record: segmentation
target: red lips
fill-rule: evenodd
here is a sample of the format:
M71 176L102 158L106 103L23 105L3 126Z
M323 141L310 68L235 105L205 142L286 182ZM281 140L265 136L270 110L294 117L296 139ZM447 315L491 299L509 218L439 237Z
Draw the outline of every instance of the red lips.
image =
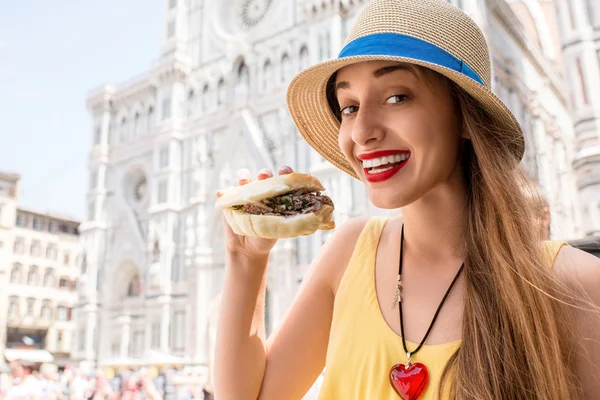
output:
M397 173L400 169L406 165L410 158L410 157L388 170L374 174L369 172L369 168L363 168L364 174L367 181L371 183L377 183L385 181L389 179ZM359 159L364 161L381 157L396 155L401 154L410 154L410 151L400 150L384 150L370 153L363 153L358 155Z

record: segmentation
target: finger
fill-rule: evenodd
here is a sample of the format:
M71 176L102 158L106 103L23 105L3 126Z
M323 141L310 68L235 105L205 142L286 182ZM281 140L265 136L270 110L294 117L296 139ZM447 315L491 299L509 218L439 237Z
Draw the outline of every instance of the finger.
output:
M222 220L226 234L230 236L234 236L235 234L232 229L227 220L224 213L222 213Z
M258 180L262 180L267 179L273 177L273 172L267 169L263 169L258 173L257 178Z
M291 167L287 166L284 166L279 169L279 175L281 175L290 174L294 172L294 171Z
M244 185L252 181L252 177L250 171L247 169L243 168L243 169L238 170L236 175L237 175L238 184L240 185Z

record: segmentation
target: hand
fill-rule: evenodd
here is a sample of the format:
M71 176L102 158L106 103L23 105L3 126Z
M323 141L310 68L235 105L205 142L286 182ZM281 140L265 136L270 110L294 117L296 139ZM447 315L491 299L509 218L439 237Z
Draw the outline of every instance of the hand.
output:
M252 257L265 255L269 253L274 246L277 240L275 239L254 238L235 234L223 216L223 220L226 238L226 248L228 252L241 254ZM252 178L250 172L246 169L242 169L237 172L238 185L243 185L251 182ZM259 172L257 176L258 181L273 177L273 173L269 170L264 169ZM285 166L279 169L279 175L286 175L294 172L291 167ZM216 195L219 198L222 194L218 191Z

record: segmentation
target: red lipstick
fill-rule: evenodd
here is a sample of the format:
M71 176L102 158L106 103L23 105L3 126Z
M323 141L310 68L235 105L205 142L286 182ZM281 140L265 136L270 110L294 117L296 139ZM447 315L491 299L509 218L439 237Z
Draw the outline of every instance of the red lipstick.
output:
M410 159L410 155L409 157L397 164L393 164L393 167L384 171L376 173L369 173L370 168L363 168L364 174L367 181L371 183L377 183L385 181L391 178L403 168L407 163ZM397 150L386 150L382 151L378 151L370 153L364 153L357 156L361 160L369 160L382 157L403 154L411 155L409 151ZM378 167L372 167L375 168L380 168Z

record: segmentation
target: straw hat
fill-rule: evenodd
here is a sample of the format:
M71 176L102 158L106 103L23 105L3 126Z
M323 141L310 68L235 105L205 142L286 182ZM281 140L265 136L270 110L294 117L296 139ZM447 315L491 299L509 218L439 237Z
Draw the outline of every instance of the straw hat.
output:
M525 146L522 131L516 119L508 109L491 91L491 66L488 47L483 34L475 22L460 10L444 0L371 0L358 18L337 59L324 62L300 72L290 83L287 94L287 102L293 120L307 143L334 165L354 177L355 173L338 146L339 121L329 106L326 90L328 82L334 73L345 66L363 61L378 60L389 60L419 65L433 70L452 80L479 102L482 108L486 110L506 137L506 145L518 161L522 158Z

